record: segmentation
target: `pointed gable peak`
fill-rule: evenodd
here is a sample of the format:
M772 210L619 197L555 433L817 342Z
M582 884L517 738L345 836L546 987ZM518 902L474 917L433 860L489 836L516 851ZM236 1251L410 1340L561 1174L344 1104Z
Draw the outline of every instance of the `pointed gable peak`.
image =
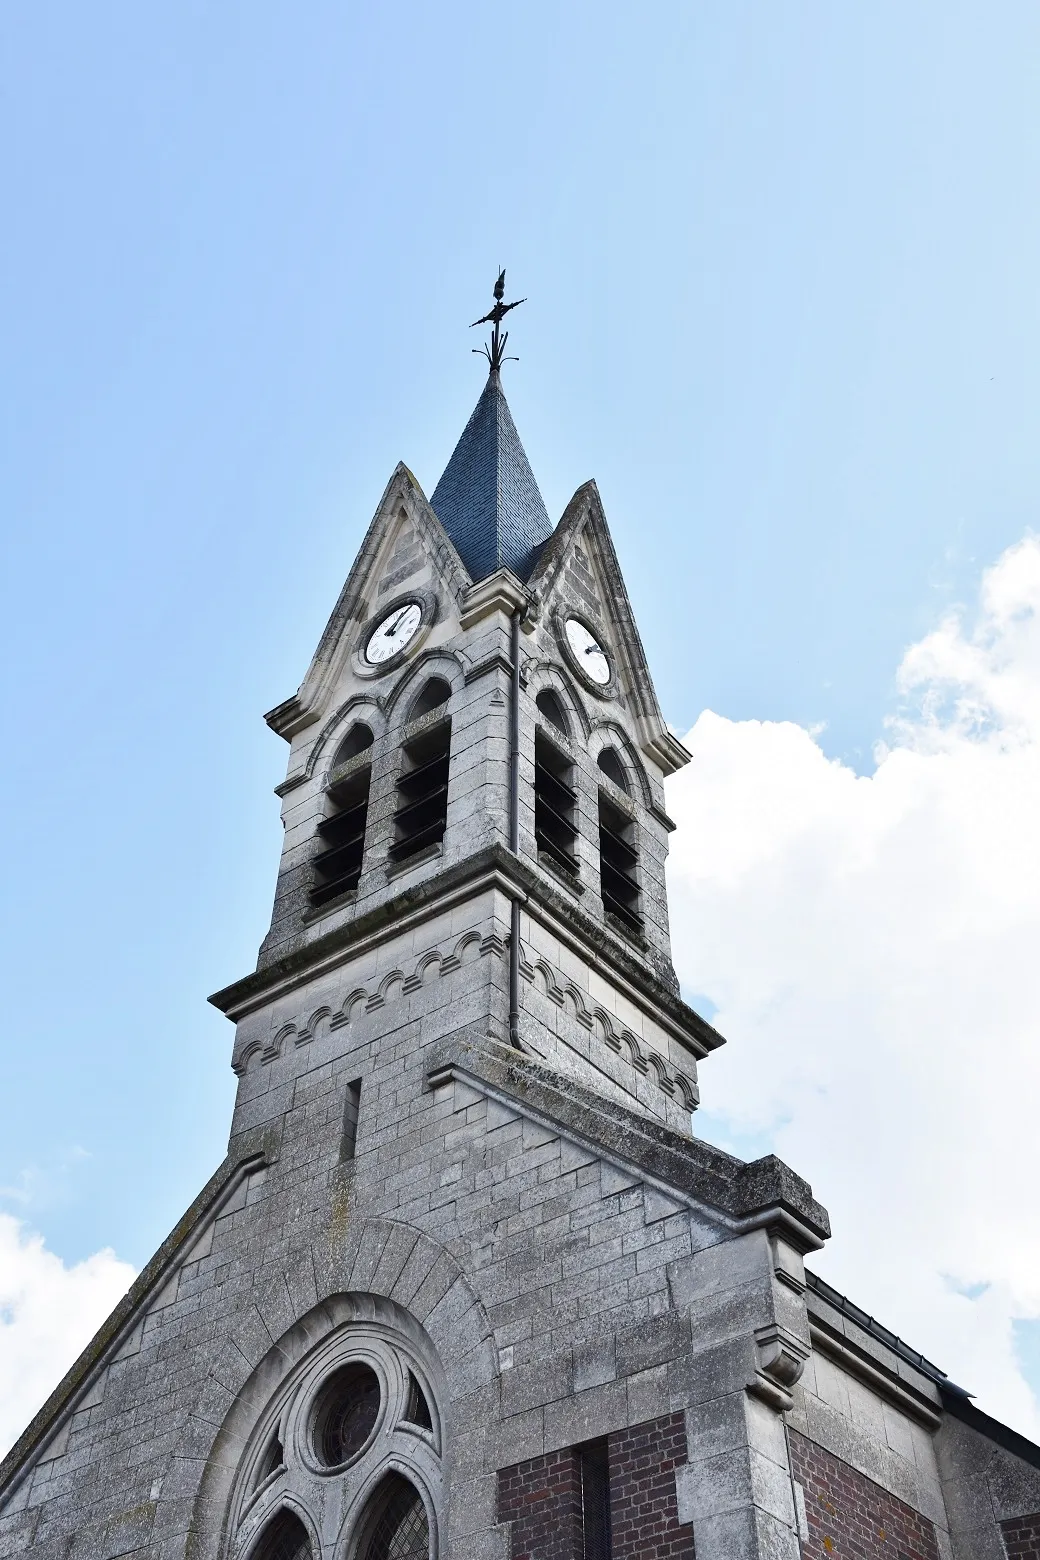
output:
M497 371L493 371L431 498L431 506L476 583L503 566L525 581L553 528L511 415Z
M620 685L637 721L639 743L667 775L689 762L690 754L669 731L658 704L644 651L596 482L590 479L575 491L549 543L540 552L527 583L529 590L553 616L573 610L587 614L594 628L605 633L607 648L617 659Z

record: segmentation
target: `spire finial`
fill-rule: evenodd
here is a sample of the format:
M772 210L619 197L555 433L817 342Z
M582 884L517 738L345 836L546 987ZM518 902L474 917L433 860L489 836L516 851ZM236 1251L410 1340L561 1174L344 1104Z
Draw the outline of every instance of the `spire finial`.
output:
M508 360L519 361L514 357L506 358L505 349L508 338L508 332L500 333L500 323L508 312L527 300L521 299L507 304L503 302L505 287L505 269L501 268L495 283L493 293L495 300L494 306L486 315L474 322L470 328L486 323L492 323L493 327L491 344L472 351L486 355L492 373L497 373L503 362Z

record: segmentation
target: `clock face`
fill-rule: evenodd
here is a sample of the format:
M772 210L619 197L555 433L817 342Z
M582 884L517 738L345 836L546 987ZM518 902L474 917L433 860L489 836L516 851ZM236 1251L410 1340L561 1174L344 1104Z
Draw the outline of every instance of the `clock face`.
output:
M371 631L365 646L364 657L369 664L380 665L403 651L418 631L422 617L422 608L418 602L408 602L392 611Z
M592 634L580 620L570 616L565 623L565 630L569 646L579 665L590 679L600 686L605 686L610 682L612 673L608 656Z

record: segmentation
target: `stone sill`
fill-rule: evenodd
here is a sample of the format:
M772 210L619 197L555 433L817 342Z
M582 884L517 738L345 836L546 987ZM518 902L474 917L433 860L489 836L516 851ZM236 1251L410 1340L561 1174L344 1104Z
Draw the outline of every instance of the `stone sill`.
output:
M303 925L308 926L316 922L326 915L345 908L354 904L358 897L358 889L347 889L341 894L319 906L308 909L302 917Z
M416 867L441 857L443 853L443 842L436 842L431 845L399 862L388 863L385 869L386 878L388 882Z
M570 874L560 867L548 853L543 851L538 851L537 856L539 866L553 877L553 879L577 896L584 894L585 886L581 883L577 874Z
M649 950L650 945L644 934L635 930L620 918L613 915L610 911L604 910L603 914L605 924L611 931L625 939L630 945L644 953Z

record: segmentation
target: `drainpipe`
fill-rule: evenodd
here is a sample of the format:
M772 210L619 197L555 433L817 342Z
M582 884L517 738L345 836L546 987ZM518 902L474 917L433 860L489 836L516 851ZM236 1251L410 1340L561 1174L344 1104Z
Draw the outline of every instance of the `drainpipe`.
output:
M519 740L520 666L520 629L524 613L522 608L516 608L511 619L511 642L509 779L509 847L514 855L519 855L519 768L520 746ZM519 1034L520 1002L520 897L513 897L511 905L510 955L509 966L509 1041L514 1048L521 1049Z

